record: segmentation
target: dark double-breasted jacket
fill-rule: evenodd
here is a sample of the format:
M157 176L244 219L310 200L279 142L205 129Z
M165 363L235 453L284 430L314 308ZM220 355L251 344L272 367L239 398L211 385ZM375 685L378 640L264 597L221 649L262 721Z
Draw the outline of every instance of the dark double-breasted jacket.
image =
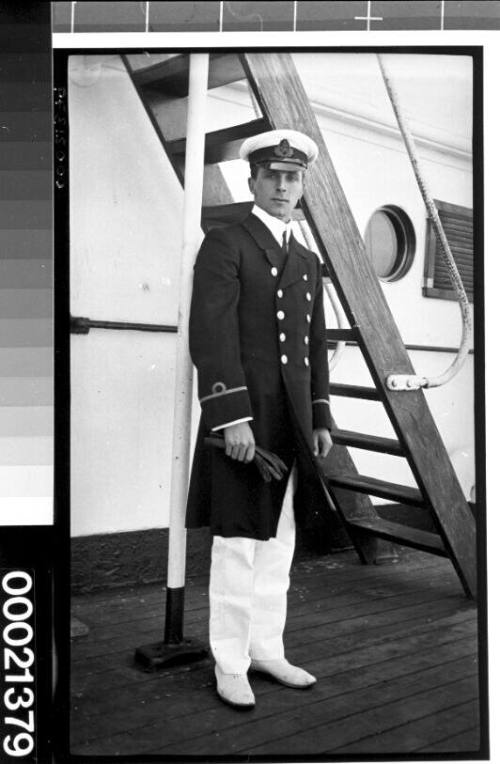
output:
M190 322L190 351L198 373L199 398L202 411L190 482L186 523L188 527L210 526L214 534L265 539L275 536L287 480L264 482L253 463L244 464L227 457L223 450L204 445L204 439L214 428L249 417L257 445L278 454L289 467L296 461L298 468L298 486L294 506L297 523L307 527L318 501L325 501L321 479L312 454L313 428L330 427L328 360L320 263L316 255L290 236L288 256L284 254L270 231L260 219L251 214L242 223L210 231L205 238L195 263Z

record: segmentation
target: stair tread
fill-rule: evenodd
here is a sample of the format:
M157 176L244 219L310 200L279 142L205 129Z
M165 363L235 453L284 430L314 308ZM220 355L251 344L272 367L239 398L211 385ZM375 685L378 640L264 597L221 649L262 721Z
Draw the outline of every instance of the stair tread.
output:
M360 398L370 400L380 400L380 395L376 387L371 387L338 383L330 383L330 394L345 397Z
M400 442L396 439L383 437L342 429L339 428L332 431L332 438L335 443L386 453L404 456L404 450Z
M205 228L209 228L213 226L224 225L241 222L251 211L254 202L236 202L228 204L213 205L202 207L202 220ZM304 219L302 209L298 208L292 211L292 220L300 220Z
M341 475L327 475L328 481L333 485L340 487L349 488L360 492L385 498L395 498L418 506L423 505L423 499L418 489L404 485L394 483L369 476L359 474L351 475L353 474Z
M354 329L350 328L340 328L338 329L327 329L327 337L328 341L333 342L345 341L356 342L358 337L357 333Z
M132 76L137 86L159 89L171 96L184 97L188 95L189 83L189 55L179 55L152 66L135 71ZM216 88L245 78L245 74L238 54L212 53L210 59L208 82L208 89Z
M353 519L348 521L348 525L353 528L357 528L389 540L405 545L421 549L445 556L448 556L447 552L442 539L438 534L418 529L402 524L380 518L374 519Z
M230 161L239 157L239 149L243 141L247 138L258 134L264 132L269 129L269 123L263 118L258 118L248 122L235 125L207 133L205 137L205 164L213 164L224 161ZM173 155L184 155L186 148L186 138L180 138L168 143L169 152Z

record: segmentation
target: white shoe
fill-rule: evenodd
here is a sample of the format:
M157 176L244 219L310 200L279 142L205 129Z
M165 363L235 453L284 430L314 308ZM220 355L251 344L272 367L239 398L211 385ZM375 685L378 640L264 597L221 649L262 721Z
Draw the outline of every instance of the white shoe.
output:
M310 687L317 682L315 677L303 669L292 665L284 657L283 659L265 660L260 660L252 659L251 664L251 669L268 674L279 682L289 687L300 689L305 689Z
M217 684L217 692L222 701L233 707L243 710L250 709L255 706L255 697L251 688L246 674L224 674L216 664L215 669L215 673Z

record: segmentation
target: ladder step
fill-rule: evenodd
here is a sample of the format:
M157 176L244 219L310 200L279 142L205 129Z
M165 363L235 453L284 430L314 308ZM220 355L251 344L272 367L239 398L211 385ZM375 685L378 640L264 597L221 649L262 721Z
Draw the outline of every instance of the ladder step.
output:
M218 227L241 222L250 212L254 202L243 202L202 207L201 219L204 230L208 230L213 227Z
M355 475L327 475L328 483L334 486L384 498L391 499L416 506L423 506L424 502L419 490L414 488L381 480L368 476L357 474Z
M189 55L181 54L147 68L143 68L133 73L134 82L139 87L145 87L160 90L170 96L184 97L188 95L189 83ZM220 53L210 55L208 83L208 88L213 89L246 78L239 56L235 54Z
M340 429L332 430L332 441L340 445L350 446L363 449L400 456L404 456L405 452L401 444L398 440Z
M239 149L242 143L246 138L266 131L270 129L267 120L260 118L248 122L211 132L206 134L205 141L205 164L215 164L220 162L233 160L239 158ZM175 156L184 156L186 149L186 139L182 138L171 142L168 145L169 152Z
M379 518L374 520L352 520L348 521L348 526L354 530L358 529L375 536L400 544L445 557L449 556L439 535L431 532L419 530L402 524L396 523Z
M354 329L350 328L345 328L341 329L327 329L327 337L328 341L336 341L334 342L344 341L357 342L358 338L358 334Z
M325 263L321 263L321 268L322 278L328 282L331 283L331 277L329 272Z
M240 222L246 218L252 209L253 202L240 202L236 203L208 206L202 208L202 221L204 229L207 230L213 227L217 227ZM292 220L303 220L303 213L301 209L297 208L292 211Z
M331 383L329 387L330 389L330 394L334 396L358 398L370 400L380 400L380 396L377 389L373 387L367 387L336 383Z

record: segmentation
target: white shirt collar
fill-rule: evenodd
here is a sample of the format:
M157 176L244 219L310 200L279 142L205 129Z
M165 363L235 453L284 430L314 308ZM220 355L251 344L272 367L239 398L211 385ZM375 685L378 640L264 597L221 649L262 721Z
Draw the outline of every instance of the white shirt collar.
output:
M292 222L290 221L286 223L279 219L271 215L261 208L254 204L252 208L251 212L263 222L270 231L281 247L283 240L283 232L286 232L286 241L289 242L290 237L292 230Z

